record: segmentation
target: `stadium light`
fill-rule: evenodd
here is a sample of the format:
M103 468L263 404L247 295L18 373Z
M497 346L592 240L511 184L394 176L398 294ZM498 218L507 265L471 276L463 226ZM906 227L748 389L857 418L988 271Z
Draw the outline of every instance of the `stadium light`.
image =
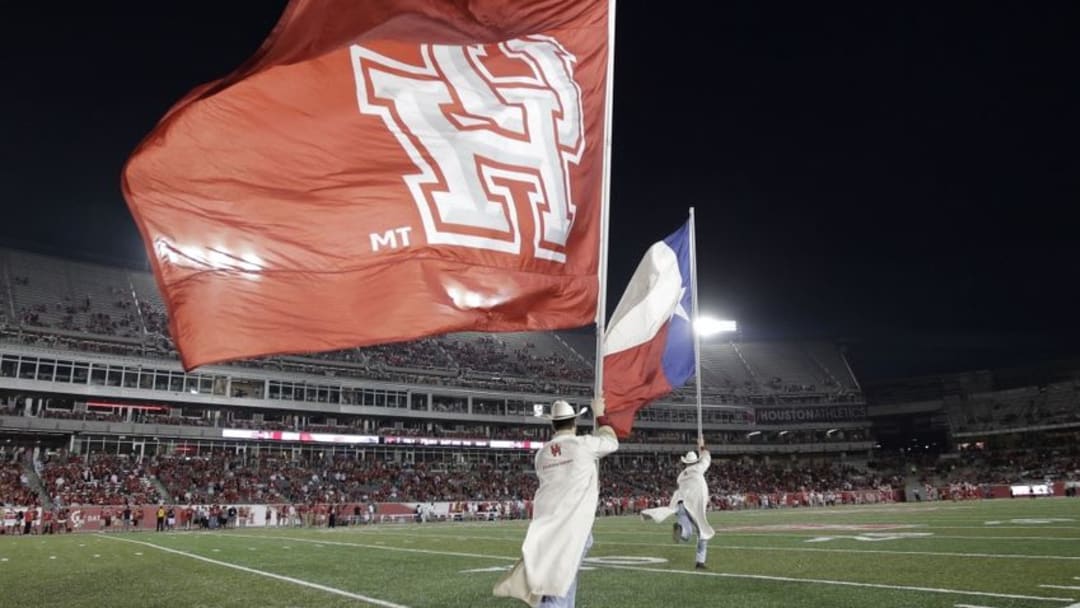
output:
M737 331L737 323L733 320L723 320L708 316L698 316L695 325L696 332L702 337L707 337L723 333L731 333Z

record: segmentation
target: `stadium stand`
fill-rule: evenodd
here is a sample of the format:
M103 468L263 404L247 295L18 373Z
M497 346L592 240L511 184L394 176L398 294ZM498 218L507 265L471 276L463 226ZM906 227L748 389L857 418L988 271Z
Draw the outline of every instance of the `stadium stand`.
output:
M707 344L702 350L703 382L712 387L721 387L727 389L746 389L755 386L755 378L746 362L741 357L734 343Z
M1002 432L1018 428L1076 423L1080 423L1080 410L1075 406L1080 397L1080 382L1071 381L1045 385L971 394L961 399L949 400L947 409L953 431L959 433Z
M5 337L26 343L84 350L176 359L175 348L168 336L168 319L150 273L64 260L15 250L0 250L0 262L6 271L0 277L12 319L4 323ZM467 333L387 345L300 356L271 358L245 362L238 365L305 373L332 373L376 379L406 381L422 378L445 384L483 388L537 390L549 393L589 394L596 343L593 337L567 331L562 334L545 333L484 335ZM857 391L857 384L835 346L824 344L706 342L703 346L703 380L713 393L769 394L798 392L832 394Z
M24 455L23 450L8 451L0 451L0 505L30 505L39 503L37 493L30 485L27 473L23 463Z
M42 464L41 477L49 491L48 502L55 506L154 504L160 499L179 504L244 503L286 503L480 501L528 500L536 489L536 477L530 474L531 459L527 453L499 461L456 463L437 460L407 464L374 459L361 461L346 456L320 457L311 453L301 458L279 453L240 455L217 450L193 456L168 456L149 458L143 465L121 456L94 453L84 457L59 455ZM840 497L844 492L889 490L900 481L852 466L768 463L759 461L719 461L708 473L717 508L763 506L756 502L747 505L745 497L828 492ZM665 504L670 500L671 482L682 467L676 458L637 454L631 461L620 459L604 467L601 498L642 504ZM18 469L5 469L3 480L5 489L19 482ZM23 482L21 500L33 491ZM158 493L154 479L160 482L166 494Z
M543 442L551 431L534 407L560 395L585 404L592 392L596 343L592 333L575 331L520 334L455 334L380 346L248 360L183 372L169 335L166 310L150 273L0 248L0 433L29 450L30 465L6 465L2 501L38 500L54 507L169 503L202 505L257 502L290 504L449 501L524 501L535 489L530 442ZM709 481L716 486L715 508L754 508L890 500L903 480L871 461L875 442L860 387L837 345L824 342L756 342L737 339L706 341L702 346L703 431L717 459ZM696 443L697 416L693 386L679 390L641 412L634 432L614 459L604 461L604 512L624 512L666 502L680 454Z
M140 464L127 457L104 454L95 454L85 459L75 456L51 458L43 462L40 477L45 484L49 502L58 506L85 505L122 505L126 503L143 504L154 504L160 499L150 479Z

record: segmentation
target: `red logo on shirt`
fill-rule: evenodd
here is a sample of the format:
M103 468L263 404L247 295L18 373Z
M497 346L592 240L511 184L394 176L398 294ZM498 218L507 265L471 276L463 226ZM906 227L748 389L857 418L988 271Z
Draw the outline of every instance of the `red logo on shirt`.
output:
M550 446L550 448L552 455L556 457L561 456L561 448L558 444L554 444Z

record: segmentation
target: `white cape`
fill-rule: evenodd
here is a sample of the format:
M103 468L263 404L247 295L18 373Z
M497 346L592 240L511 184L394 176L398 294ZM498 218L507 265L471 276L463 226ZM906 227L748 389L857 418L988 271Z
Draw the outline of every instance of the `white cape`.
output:
M699 529L699 538L703 540L710 540L716 533L707 520L707 509L710 499L710 495L705 477L705 473L711 464L711 454L706 450L702 450L700 459L697 463L687 466L680 474L678 480L679 488L677 494L681 499L687 511Z
M640 514L643 520L658 523L662 523L677 513L677 503L681 498L677 491L673 496L669 505L642 510Z
M576 436L569 434L558 434L537 453L536 466L541 483L534 499L533 516L522 547L522 559L517 562L512 571L497 583L493 590L495 596L517 598L535 608L544 596L562 597L567 593L576 576L594 520L598 501L597 459L617 450L618 442L610 427L601 427L592 435Z
M709 492L704 476L711 463L711 456L708 451L703 450L701 458L698 463L686 467L680 474L678 480L679 488L673 495L669 506L642 510L641 515L644 520L661 523L676 514L679 501L683 502L685 508L699 529L699 539L708 540L715 536L715 531L711 526L707 517L707 506L709 502Z

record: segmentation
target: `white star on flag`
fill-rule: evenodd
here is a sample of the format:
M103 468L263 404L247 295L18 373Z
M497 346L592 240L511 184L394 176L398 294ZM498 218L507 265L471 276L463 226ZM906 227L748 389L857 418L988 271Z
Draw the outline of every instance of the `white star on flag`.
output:
M677 316L682 318L688 322L690 321L688 313L684 307L682 303L683 301L683 297L687 291L686 287L681 287L680 293L677 306L674 312L674 316Z

